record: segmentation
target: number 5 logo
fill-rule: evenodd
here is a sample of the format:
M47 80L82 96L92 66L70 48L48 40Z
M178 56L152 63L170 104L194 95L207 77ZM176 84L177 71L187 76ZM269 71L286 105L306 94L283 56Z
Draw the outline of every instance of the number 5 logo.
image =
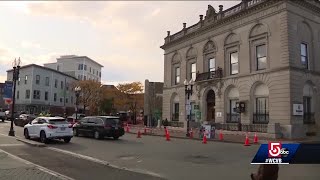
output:
M268 146L268 156L271 157L281 157L280 152L281 154L281 143L277 142L278 143L269 143Z

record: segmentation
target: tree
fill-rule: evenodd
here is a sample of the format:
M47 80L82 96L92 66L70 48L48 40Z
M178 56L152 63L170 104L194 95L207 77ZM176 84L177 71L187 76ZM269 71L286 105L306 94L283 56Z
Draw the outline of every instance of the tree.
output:
M119 98L117 103L120 103L120 105L127 105L129 110L133 112L134 119L134 125L135 123L136 118L137 102L137 94L141 94L143 91L143 86L141 82L133 82L131 83L125 83L119 84L118 83L117 88L119 91L117 94L118 99Z
M79 103L83 105L84 110L84 114L86 111L86 107L90 107L91 114L96 113L97 113L99 105L101 102L102 92L101 83L90 80L83 80L85 81L80 81L76 82L73 86L73 88L79 86L81 89L79 100Z

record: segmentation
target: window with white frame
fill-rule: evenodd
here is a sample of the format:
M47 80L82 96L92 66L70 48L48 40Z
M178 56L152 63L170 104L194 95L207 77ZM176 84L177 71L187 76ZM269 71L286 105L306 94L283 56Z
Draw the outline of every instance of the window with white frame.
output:
M196 79L196 63L192 63L191 66L191 77L193 80L194 82Z
M308 69L308 49L307 44L303 43L301 43L301 54L300 52L301 56L301 63L305 69Z
M176 67L175 70L175 83L176 85L180 83L180 67Z
M215 71L216 67L215 69L215 58L211 58L208 60L208 64L209 72L211 72Z
M47 86L49 86L49 77L46 77L45 84Z
M40 75L36 75L36 84L40 84Z
M257 70L262 70L266 69L267 65L266 47L266 45L264 44L262 45L256 46L256 56Z
M238 74L239 70L238 59L238 52L234 52L230 53L230 74L233 75Z
M33 99L40 99L40 91L38 90L34 90L33 95Z
M26 90L25 100L26 99L30 99L30 90Z

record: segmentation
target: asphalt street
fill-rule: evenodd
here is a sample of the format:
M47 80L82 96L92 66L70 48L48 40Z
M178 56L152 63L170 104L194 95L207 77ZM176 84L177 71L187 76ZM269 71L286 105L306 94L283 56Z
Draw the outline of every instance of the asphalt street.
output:
M164 137L143 136L139 140L135 135L127 134L118 140L107 139L99 140L83 137L74 137L69 144L58 141L51 142L46 148L17 146L19 147L0 147L0 149L8 150L18 156L63 174L80 179L90 174L91 179L95 173L99 177L108 174L117 179L143 179L156 178L146 174L153 174L163 178L175 180L182 179L186 180L197 179L242 179L246 180L250 178L250 173L257 171L257 165L249 165L252 159L260 146L255 145L247 147L239 144L216 142L208 142L208 144L202 144L201 141L196 141L184 139L171 139L171 141L166 141ZM320 165L280 165L279 180L293 180L297 179L310 180L320 179ZM117 168L105 167L98 163L87 161L56 150L61 150L75 154L83 155L109 162L110 164L144 173L145 175L129 171L119 170ZM0 124L0 133L7 134L9 129L9 123ZM16 136L23 136L22 128L15 126Z

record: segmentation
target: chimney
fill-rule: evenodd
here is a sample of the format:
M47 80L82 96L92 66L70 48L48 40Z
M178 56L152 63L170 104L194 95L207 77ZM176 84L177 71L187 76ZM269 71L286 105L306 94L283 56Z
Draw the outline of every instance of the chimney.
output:
M219 12L222 12L223 10L223 5L219 5Z
M201 22L203 19L203 15L199 15L200 19Z
M186 27L186 23L183 23L183 29L187 28Z
M167 36L170 36L170 31L167 31Z

